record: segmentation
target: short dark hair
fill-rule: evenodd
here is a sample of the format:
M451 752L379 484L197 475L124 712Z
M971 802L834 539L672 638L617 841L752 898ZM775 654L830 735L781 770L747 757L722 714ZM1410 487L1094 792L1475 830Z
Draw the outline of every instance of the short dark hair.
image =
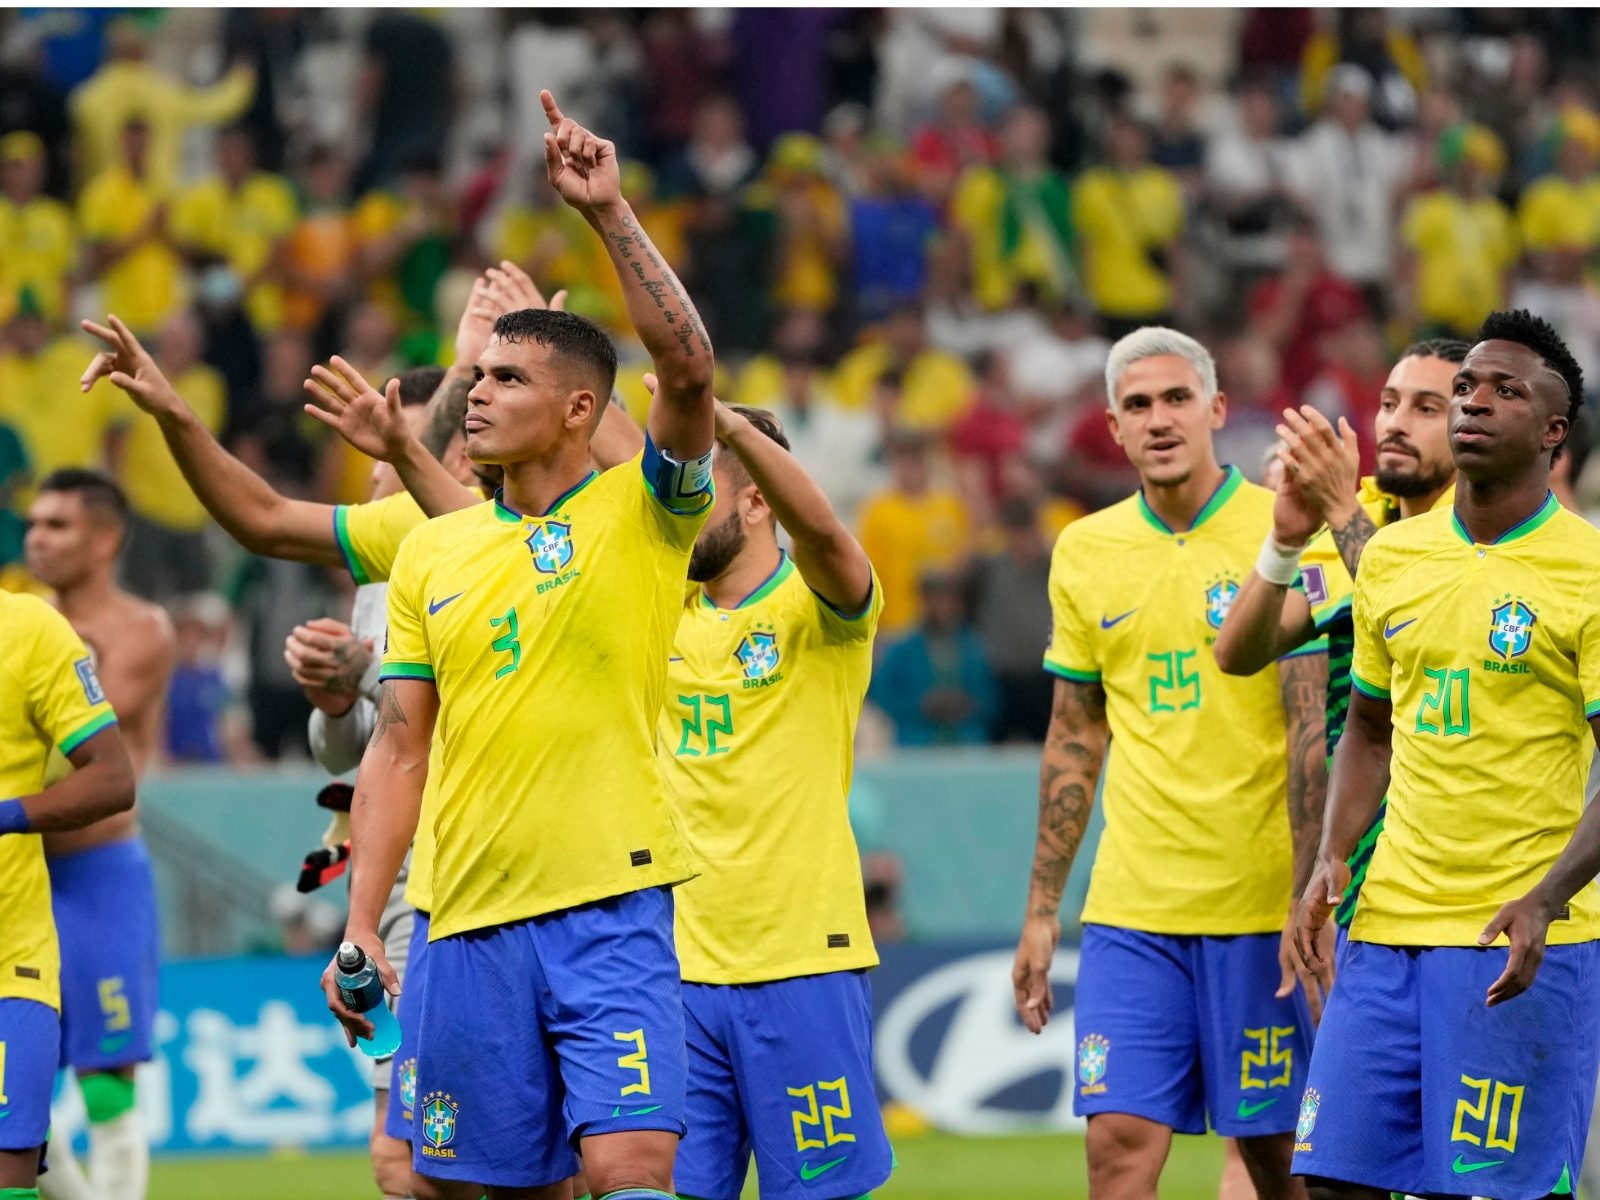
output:
M1538 355L1549 368L1562 378L1568 393L1567 417L1570 425L1582 405L1584 392L1582 370L1557 331L1549 322L1524 309L1492 312L1484 321L1475 340L1479 342L1494 340L1508 341L1522 346Z
M576 314L551 309L524 309L505 313L496 320L492 330L493 336L513 344L530 340L563 356L574 359L593 374L594 390L602 412L613 390L618 367L615 347L608 335L595 323Z
M435 365L427 365L405 369L397 377L400 384L400 399L403 407L412 407L428 403L439 387L445 375L445 369Z
M40 494L50 492L76 494L86 508L110 519L119 529L126 529L129 517L129 508L125 495L119 485L110 477L102 472L81 468L70 467L56 469L42 480L38 488Z
M1406 347L1400 356L1401 359L1412 357L1431 357L1457 364L1463 362L1471 347L1466 341L1456 338L1438 337L1417 341Z
M770 410L748 405L729 405L731 410L742 415L765 436L786 450L791 449L790 443L779 419ZM727 473L733 486L740 489L752 481L743 463L727 446L725 442L718 440L718 461Z

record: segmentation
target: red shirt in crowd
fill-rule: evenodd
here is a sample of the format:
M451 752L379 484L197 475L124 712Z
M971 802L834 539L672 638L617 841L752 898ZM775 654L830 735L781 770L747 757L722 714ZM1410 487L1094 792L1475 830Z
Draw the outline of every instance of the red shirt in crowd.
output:
M1359 288L1331 272L1323 272L1307 289L1280 361L1281 383L1293 395L1297 397L1324 366L1319 345L1322 336L1365 314L1367 308L1365 299ZM1257 323L1282 302L1286 283L1283 275L1262 280L1252 289L1246 303L1251 324Z

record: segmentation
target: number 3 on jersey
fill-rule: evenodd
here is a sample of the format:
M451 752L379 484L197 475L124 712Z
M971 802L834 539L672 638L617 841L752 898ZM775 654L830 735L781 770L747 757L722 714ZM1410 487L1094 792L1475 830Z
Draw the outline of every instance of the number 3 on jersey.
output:
M734 732L730 696L724 695L680 695L676 699L689 710L682 716L682 735L675 755L692 757L711 756L728 752L729 748L725 743L719 743L719 735L731 738Z
M498 679L517 670L520 665L521 650L519 636L517 613L514 607L502 616L490 619L490 626L498 630L504 626L504 631L491 642L491 649L498 653L510 653L510 659L498 666L494 677Z

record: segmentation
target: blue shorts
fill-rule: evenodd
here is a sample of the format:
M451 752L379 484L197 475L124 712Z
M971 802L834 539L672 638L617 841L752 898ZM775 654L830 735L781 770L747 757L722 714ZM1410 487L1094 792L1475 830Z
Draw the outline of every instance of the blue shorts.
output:
M429 922L429 914L418 909L414 914L411 939L402 991L396 1006L396 1015L401 1031L401 1041L392 1058L385 1117L385 1132L392 1138L409 1141L413 1133L417 1070L417 1045L416 1028L420 1019L423 990L425 985Z
M51 1101L60 1055L61 1027L57 1011L38 1001L16 998L0 998L0 1045L4 1050L3 1060L4 1074L0 1081L0 1151L27 1151L44 1146L49 1130Z
M678 1194L698 1200L739 1200L753 1150L764 1198L809 1196L821 1200L862 1196L884 1184L894 1164L878 1106L873 1073L870 986L864 971L842 971L750 985L684 984L689 1066L687 1133L679 1148L674 1173Z
M1507 964L1507 948L1410 948L1351 941L1323 1016L1296 1132L1295 1173L1410 1194L1491 1195L1498 1200L1535 1200L1577 1180L1600 1063L1600 942L1549 947L1531 990L1497 1007L1485 1007L1485 993Z
M1163 935L1100 925L1086 925L1081 949L1075 1003L1077 1070L1074 1110L1080 1117L1112 1112L1140 1116L1184 1134L1204 1134L1209 1113L1211 1126L1222 1136L1249 1137L1286 1133L1295 1127L1295 1099L1301 1094L1309 1057L1311 1023L1302 990L1280 1001L1279 933L1229 936Z
M579 1169L574 1147L585 1136L646 1128L684 1134L686 1072L682 988L673 938L674 905L670 890L657 887L534 918L436 939L427 948L429 983L423 991L417 1038L416 1101L412 1137L415 1170L422 1175L503 1187L538 1187L564 1180Z
M159 1003L160 928L151 862L143 840L134 838L48 859L54 916L61 944L62 1063L81 1072L111 1070L151 1059L153 1029Z

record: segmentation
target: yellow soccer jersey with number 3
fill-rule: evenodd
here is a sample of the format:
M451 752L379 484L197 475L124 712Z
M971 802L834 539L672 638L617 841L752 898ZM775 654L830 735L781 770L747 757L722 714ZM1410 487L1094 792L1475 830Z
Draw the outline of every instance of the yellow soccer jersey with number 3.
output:
M97 733L117 722L95 675L88 651L65 618L39 598L0 591L0 800L32 795L42 790L53 750L66 757ZM59 957L42 841L38 834L0 834L0 997L34 1000L59 1009Z
M527 918L646 888L680 883L694 874L655 750L655 732L666 689L667 661L681 610L690 551L710 508L706 497L689 513L678 513L655 497L638 459L586 479L539 516L521 515L496 500L429 521L407 536L390 576L388 641L380 678L433 680L440 697L430 828L434 836L431 936L435 938Z
M1354 592L1355 650L1351 681L1358 692L1393 704L1391 777L1385 823L1373 853L1350 935L1357 940L1401 945L1472 946L1497 909L1536 885L1568 843L1582 813L1594 742L1588 719L1600 712L1600 532L1549 497L1536 513L1491 544L1475 544L1448 506L1377 531L1363 552ZM1551 923L1547 941L1563 945L1600 938L1600 893L1591 881L1571 900L1569 914Z
M1224 481L1188 531L1174 532L1161 523L1141 493L1068 526L1057 541L1049 580L1055 627L1044 667L1061 678L1104 687L1111 740L1104 772L1105 829L1097 852L1082 920L1162 934L1234 935L1280 931L1289 912L1292 866L1286 799L1286 736L1278 671L1272 667L1247 678L1228 676L1217 667L1212 648L1228 608L1252 568L1271 523L1272 494L1230 468Z
M848 818L854 733L871 674L873 638L884 603L875 578L866 611L852 617L839 614L811 591L786 555L771 578L733 609L718 609L697 585L690 591L676 635L665 706L660 717L658 748L701 874L677 891L676 940L684 979L699 983L742 984L874 966L878 961L866 917L859 856Z

